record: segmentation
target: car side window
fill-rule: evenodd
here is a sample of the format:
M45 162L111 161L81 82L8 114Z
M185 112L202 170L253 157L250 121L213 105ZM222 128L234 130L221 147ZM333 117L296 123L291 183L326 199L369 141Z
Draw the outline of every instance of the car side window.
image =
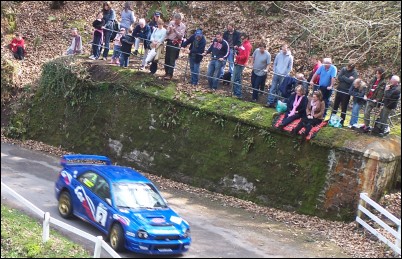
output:
M100 197L102 199L106 201L106 198L111 198L110 192L110 188L108 183L107 182L103 177L99 176L98 175L98 180L95 187L94 188L94 193Z
M78 179L82 184L93 190L94 187L97 181L98 176L99 175L94 172L90 171L81 175Z

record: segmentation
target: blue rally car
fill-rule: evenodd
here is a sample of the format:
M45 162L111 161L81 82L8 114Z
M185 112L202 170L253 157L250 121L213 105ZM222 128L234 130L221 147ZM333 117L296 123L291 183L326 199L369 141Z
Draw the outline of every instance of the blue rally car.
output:
M189 250L191 241L189 224L168 206L166 201L161 195L155 185L147 178L130 168L112 165L109 157L93 155L63 155L61 161L62 168L55 185L56 197L58 201L58 210L63 218L69 218L74 215L92 224L109 237L112 248L119 252L125 249L138 253L147 254L181 254Z

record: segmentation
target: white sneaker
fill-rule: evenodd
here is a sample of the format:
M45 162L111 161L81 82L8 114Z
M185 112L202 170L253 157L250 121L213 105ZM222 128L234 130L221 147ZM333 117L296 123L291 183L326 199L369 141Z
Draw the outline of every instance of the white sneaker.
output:
M350 129L355 126L350 125L346 126Z
M89 59L95 59L94 55L91 55L90 57L89 55Z

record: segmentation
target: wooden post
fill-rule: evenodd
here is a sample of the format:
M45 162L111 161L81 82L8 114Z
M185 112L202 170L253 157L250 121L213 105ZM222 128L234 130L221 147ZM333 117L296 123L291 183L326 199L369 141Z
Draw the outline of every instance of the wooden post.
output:
M44 216L43 225L43 231L42 242L45 243L49 240L49 232L50 214L49 212L45 212Z
M96 258L100 258L102 247L102 243L103 237L101 236L97 236L97 239L95 243L94 256L92 257Z
M367 193L360 193L360 197L359 204L360 205L366 208L366 204L365 200L362 199L362 197L363 195L367 195ZM358 209L357 212L357 216L363 220L365 216L363 215L365 215L362 211ZM356 226L359 228L363 227L357 222L356 221Z

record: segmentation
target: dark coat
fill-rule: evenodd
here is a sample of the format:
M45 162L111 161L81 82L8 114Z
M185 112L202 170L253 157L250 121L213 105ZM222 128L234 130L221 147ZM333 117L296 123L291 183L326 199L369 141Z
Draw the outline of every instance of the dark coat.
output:
M240 32L239 32L235 30L234 29L233 36L233 46L238 46L238 48L241 44L241 37ZM225 31L223 35L223 39L227 41L228 41L229 35L229 31Z
M144 40L144 48L150 49L150 37L152 33L151 27L147 24L142 29L140 25L138 25L136 26L132 33L132 36L136 38L141 38L139 39Z
M349 90L349 95L353 96L353 103L358 103L360 105L364 105L366 102L363 98L366 91L366 87L363 88L362 91L359 91L359 88L355 88L354 85L352 85Z
M205 50L206 44L206 40L204 36L203 35L201 39L198 43L198 44L197 48L193 47L195 46L194 41L196 41L196 38L194 33L190 38L183 42L181 46L184 47L188 46L190 43L190 51L189 56L192 56L192 54L195 58L195 63L199 63L202 61L203 57L203 55L201 55Z
M343 67L339 73L338 75L338 79L339 83L337 89L343 92L348 92L350 88L350 87L353 83L354 80L357 79L358 75L356 69L354 69L350 71L346 68L348 67ZM348 78L352 75L353 79Z
M397 106L401 94L400 89L400 85L398 86L392 86L391 84L390 89L389 89L384 92L384 96L383 100L384 102L384 106L389 109L395 109Z
M306 111L308 100L308 98L304 95L301 97L303 98L300 103L296 110L301 117L302 118L307 118ZM287 100L287 117L290 112L293 108L293 104L295 100L296 94L297 93L293 93Z

